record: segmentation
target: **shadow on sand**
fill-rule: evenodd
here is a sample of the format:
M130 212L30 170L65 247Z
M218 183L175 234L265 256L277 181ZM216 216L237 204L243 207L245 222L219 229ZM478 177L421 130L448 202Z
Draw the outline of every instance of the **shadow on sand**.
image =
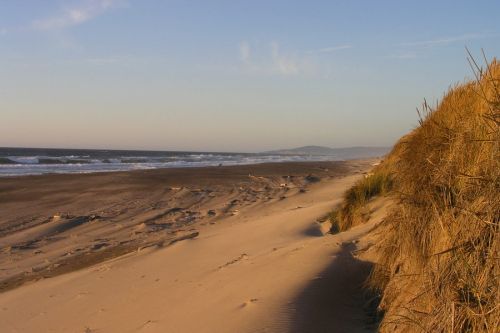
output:
M312 224L307 228L303 231L303 235L310 237L323 237L324 235L324 234L321 229L321 227L319 224L315 223L313 224Z
M293 302L292 306L295 310L291 326L290 333L340 333L377 332L376 313L377 302L372 301L375 295L362 286L368 277L372 267L371 263L359 260L352 255L352 251L356 250L356 246L352 243L343 243L340 251L326 270L325 270L302 291Z

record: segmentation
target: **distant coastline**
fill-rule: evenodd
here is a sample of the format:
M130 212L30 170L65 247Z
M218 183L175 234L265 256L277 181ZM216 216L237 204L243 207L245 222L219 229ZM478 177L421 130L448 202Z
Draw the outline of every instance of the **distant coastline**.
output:
M333 148L321 146L305 146L296 148L275 150L264 152L263 154L295 155L329 156L335 156L342 159L365 158L377 157L385 155L391 151L391 147L367 146L361 146L341 148Z

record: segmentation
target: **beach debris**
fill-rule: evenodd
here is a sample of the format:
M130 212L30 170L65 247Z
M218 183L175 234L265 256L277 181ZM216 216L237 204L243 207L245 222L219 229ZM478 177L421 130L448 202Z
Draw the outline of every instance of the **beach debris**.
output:
M66 213L60 212L56 212L51 218L51 220L68 219L72 219L76 217L76 216L67 212Z
M198 188L197 189L193 189L189 191L192 193L201 193L209 191L204 189Z
M101 249L102 248L109 246L110 244L106 242L101 242L99 243L93 244L91 248L90 248L92 251L96 251Z
M249 174L248 177L252 179L259 180L265 180L263 181L267 180L266 177L258 176L254 176L251 174Z
M207 215L210 216L214 216L216 215L216 211L212 209L210 210L208 210Z
M321 179L318 177L312 174L310 174L306 176L305 179L307 182L312 183L319 182Z
M183 189L182 187L169 187L166 189L173 191L177 191Z

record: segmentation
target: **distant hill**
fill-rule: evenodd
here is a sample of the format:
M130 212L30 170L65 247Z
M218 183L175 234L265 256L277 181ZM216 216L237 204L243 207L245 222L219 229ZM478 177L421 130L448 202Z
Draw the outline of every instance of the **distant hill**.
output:
M376 157L385 155L390 152L391 147L359 147L337 148L332 148L320 146L304 146L296 148L276 150L264 152L266 154L293 155L333 156L340 159L348 159L363 158Z

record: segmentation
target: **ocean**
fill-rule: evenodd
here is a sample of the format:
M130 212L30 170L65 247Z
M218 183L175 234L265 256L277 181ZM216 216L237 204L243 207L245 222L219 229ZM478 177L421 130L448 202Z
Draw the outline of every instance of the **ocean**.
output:
M225 165L241 165L274 162L301 161L319 161L340 160L341 158L330 155L298 155L263 153L234 153L200 152L154 151L122 150L67 149L17 148L0 148L0 177L28 175L35 175L53 173L82 173L105 172L182 167L199 167Z

